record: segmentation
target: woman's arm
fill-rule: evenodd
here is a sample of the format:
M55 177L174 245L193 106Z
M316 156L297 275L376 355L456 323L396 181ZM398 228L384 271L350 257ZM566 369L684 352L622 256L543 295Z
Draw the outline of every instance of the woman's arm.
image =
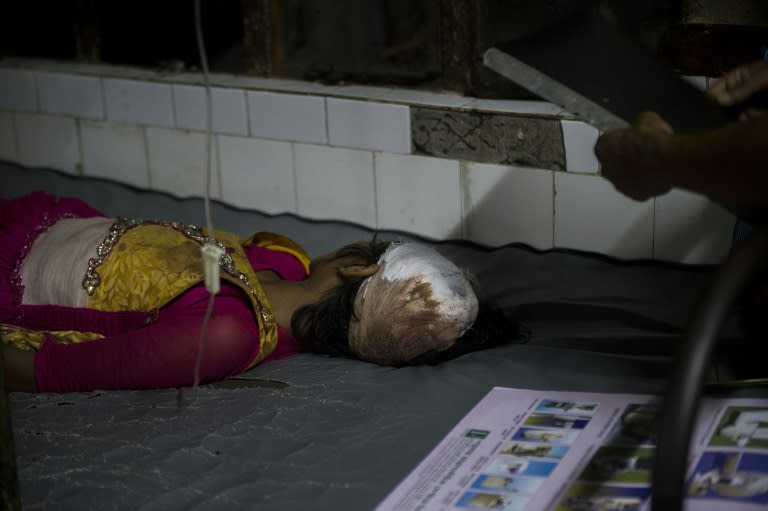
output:
M191 385L193 381L201 328L207 302L204 293L202 299L189 300L185 297L161 312L157 322L144 328L94 341L65 345L46 340L35 356L34 372L37 389L42 392L90 391L96 389L136 389L165 388ZM215 299L214 311L206 330L200 369L200 383L219 380L242 371L259 351L259 333L250 306L239 296L218 295Z

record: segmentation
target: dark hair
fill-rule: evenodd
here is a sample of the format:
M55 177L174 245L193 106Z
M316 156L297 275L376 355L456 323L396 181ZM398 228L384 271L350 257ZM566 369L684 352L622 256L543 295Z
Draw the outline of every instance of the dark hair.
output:
M357 317L354 304L357 293L363 281L346 282L334 289L320 302L302 307L295 312L291 320L292 333L304 350L338 357L357 358L352 352L349 345L348 332L350 320ZM502 310L482 303L477 317L471 328L449 348L443 351L430 351L399 365L404 366L429 364L433 365L452 359L467 353L513 342L519 343L527 342L527 336L522 334L516 317L505 314ZM376 264L390 243L374 239L369 246L357 245L346 246L337 252L336 258L352 256L358 256L365 260L365 264Z
M345 282L331 291L324 299L317 303L304 306L295 311L291 319L291 328L294 336L304 350L335 356L355 358L349 346L348 331L350 320L357 317L354 308L354 301L363 280ZM374 238L369 245L347 245L336 253L335 258L357 256L364 260L366 264L376 264L390 243L380 241Z
M422 354L406 362L401 366L422 365L434 365L460 356L470 352L486 349L505 344L518 343L524 343L528 341L528 333L522 331L517 317L491 305L481 303L477 316L471 328L466 332L452 345L448 349L441 351L433 350Z

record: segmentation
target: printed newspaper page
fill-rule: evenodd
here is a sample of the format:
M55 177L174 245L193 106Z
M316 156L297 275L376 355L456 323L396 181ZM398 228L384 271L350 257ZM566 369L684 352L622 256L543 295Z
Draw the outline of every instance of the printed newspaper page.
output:
M475 509L585 511L641 511L650 508L651 472L655 450L654 424L658 408L654 397L642 395L533 391L494 387L378 507L376 511L461 511ZM768 504L768 399L704 399L691 444L690 468L686 484L686 511L734 509L749 511L766 508Z

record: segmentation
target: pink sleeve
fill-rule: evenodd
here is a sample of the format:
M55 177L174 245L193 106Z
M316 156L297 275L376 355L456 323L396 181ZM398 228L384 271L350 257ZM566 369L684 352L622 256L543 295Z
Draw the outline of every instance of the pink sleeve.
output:
M252 245L244 248L244 249L254 271L271 270L279 274L282 279L286 280L299 281L307 277L307 271L302 262L293 255L282 251Z
M87 391L97 389L142 389L187 386L192 384L201 327L208 300L205 290L193 289L162 311L157 322L140 329L94 341L68 345L59 344L49 339L44 342L35 358L35 376L39 392ZM204 343L200 373L200 383L219 380L243 371L259 350L259 332L249 305L236 293L228 293L222 288L222 293L215 298L214 312L208 324Z

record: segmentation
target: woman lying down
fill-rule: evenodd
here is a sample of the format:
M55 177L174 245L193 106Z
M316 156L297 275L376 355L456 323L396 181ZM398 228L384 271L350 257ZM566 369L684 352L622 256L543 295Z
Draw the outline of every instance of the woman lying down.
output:
M427 246L414 243L358 242L313 260L296 243L273 233L258 233L247 239L217 230L216 239L225 252L221 262L221 290L216 297L203 339L200 334L210 294L204 286L200 246L208 240L202 228L174 222L108 218L79 199L55 197L38 191L19 199L0 199L0 334L5 362L6 385L9 390L48 392L87 391L97 389L140 389L187 386L195 381L198 347L202 344L198 381L205 383L227 378L259 364L306 351L353 358L384 365L434 363L516 338L516 327L499 312L480 306L471 282L456 265Z

